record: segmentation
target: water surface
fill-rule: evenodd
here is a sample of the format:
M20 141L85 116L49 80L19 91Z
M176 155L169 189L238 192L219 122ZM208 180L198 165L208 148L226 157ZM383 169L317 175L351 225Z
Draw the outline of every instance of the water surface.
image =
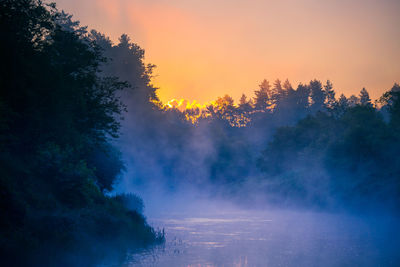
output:
M192 214L186 213L165 215L158 218L148 218L151 224L165 229L166 241L164 245L129 256L124 265L129 266L270 266L400 266L400 249L398 221L392 218L362 217L338 214L281 211L261 212L235 211L237 212L201 213Z

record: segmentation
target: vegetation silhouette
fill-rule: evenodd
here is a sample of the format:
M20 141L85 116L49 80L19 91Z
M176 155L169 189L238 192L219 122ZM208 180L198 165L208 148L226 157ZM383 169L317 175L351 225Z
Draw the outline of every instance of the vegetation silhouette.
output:
M124 168L120 153L113 143L119 135L120 119L125 108L118 93L130 86L113 76L100 75L100 67L106 60L99 46L90 39L86 29L71 19L70 15L58 11L54 4L46 5L36 0L5 0L0 3L1 38L0 51L0 113L0 167L0 190L1 235L0 242L2 263L8 266L63 266L88 266L92 259L101 260L106 253L111 256L110 248L137 248L163 241L164 236L150 227L141 213L142 208L132 209L125 205L127 197L112 197L108 193Z
M120 250L143 247L162 242L165 236L150 227L143 216L143 201L131 192L145 188L144 194L155 187L172 194L189 185L213 197L224 197L244 205L271 205L335 210L382 211L398 213L400 200L400 87L397 83L379 99L372 103L366 88L362 89L358 97L341 95L337 98L332 82L315 80L293 87L289 80L271 82L263 80L251 98L243 94L238 104L227 94L203 108L195 105L181 110L164 104L157 98L157 89L151 82L155 66L144 62L144 50L123 34L116 45L107 36L93 30L89 32L69 15L37 0L5 0L0 3L0 27L1 31L0 54L0 196L0 248L3 262L15 265L63 265L86 266L92 264L93 257L103 261L104 254L110 255L110 246ZM118 188L128 194L112 195Z

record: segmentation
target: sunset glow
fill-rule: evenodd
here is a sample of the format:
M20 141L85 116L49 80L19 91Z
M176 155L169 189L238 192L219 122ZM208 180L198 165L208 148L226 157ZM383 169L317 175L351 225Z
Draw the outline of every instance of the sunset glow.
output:
M164 105L167 108L175 108L181 111L183 111L189 109L194 109L198 108L199 109L203 109L207 107L208 105L212 105L214 104L213 102L209 103L200 104L195 100L191 102L185 99L173 99L169 101Z
M0 0L0 172L0 246L2 266L144 266L165 267L188 266L208 267L229 266L400 266L400 77L400 0L79 0Z
M392 0L374 1L370 0L332 1L303 0L299 1L246 1L242 0L226 1L206 1L122 0L115 1L101 0L57 0L58 6L73 14L82 24L106 33L115 42L122 33L126 33L146 51L146 61L157 65L153 82L160 89L157 94L164 103L176 98L195 100L201 103L211 101L227 93L237 101L242 92L251 97L259 82L265 78L271 80L288 78L295 87L300 82L306 83L315 78L323 81L329 79L333 81L336 91L348 95L358 93L362 87L366 87L374 100L399 80L400 74L400 30L395 25L400 25L400 2Z

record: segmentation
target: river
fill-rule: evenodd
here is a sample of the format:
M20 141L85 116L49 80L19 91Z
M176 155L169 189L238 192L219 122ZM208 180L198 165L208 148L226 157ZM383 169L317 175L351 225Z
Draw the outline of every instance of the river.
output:
M398 226L398 220L389 217L357 216L312 212L278 211L237 211L205 213L171 213L153 218L148 218L151 224L165 230L166 236L166 244L142 252L129 255L123 266L160 266L164 267L195 266L321 266L400 266L400 236Z

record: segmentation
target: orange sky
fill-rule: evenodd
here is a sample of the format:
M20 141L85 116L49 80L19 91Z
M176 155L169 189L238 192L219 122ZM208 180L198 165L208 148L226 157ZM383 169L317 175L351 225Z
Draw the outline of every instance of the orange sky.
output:
M332 80L337 93L356 94L365 86L374 100L400 80L400 1L396 0L219 0L56 0L59 8L73 14L81 23L104 33L116 41L122 33L126 33L146 51L146 62L157 65L155 83L160 89L158 93L161 99L165 102L173 98L184 98L201 102L211 101L227 93L237 100L243 92L251 96L262 79L266 78L272 81L279 77L282 81L287 78L295 85L316 78L324 81L328 79Z

